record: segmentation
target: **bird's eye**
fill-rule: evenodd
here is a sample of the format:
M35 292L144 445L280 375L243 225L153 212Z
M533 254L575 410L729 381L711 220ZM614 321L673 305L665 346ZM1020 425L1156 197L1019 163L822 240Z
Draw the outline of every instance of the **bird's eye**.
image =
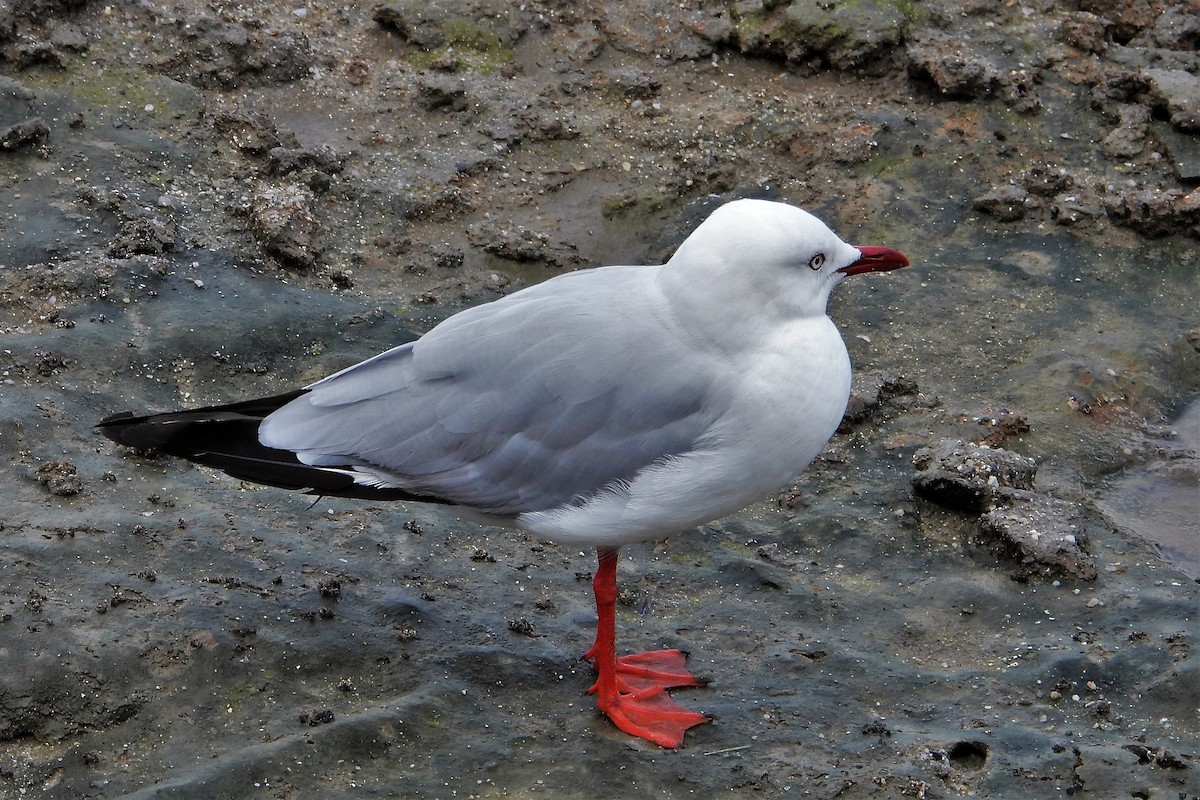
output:
M812 270L816 271L821 269L825 262L825 255L822 253L818 253L812 257L808 263L808 265Z

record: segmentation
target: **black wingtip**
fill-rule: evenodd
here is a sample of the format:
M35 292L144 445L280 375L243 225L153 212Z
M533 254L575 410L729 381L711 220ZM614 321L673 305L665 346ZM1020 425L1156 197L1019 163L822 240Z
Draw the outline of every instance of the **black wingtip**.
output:
M243 444L237 450L243 450L245 444L252 442L257 447L257 425L268 415L308 390L302 389L282 394L229 404L154 414L141 415L128 411L117 412L101 419L93 428L117 444L144 450L158 450L168 454L188 458L204 449L210 442L204 440L217 431L217 426L221 426L218 438L231 434Z
M438 498L415 495L401 489L357 484L352 473L303 464L294 452L265 446L259 442L258 432L262 419L308 390L301 389L290 393L225 405L146 415L123 411L106 416L94 426L97 431L118 444L141 451L162 453L218 469L235 478L290 490L302 490L322 495L374 500L408 500L437 503L448 502Z

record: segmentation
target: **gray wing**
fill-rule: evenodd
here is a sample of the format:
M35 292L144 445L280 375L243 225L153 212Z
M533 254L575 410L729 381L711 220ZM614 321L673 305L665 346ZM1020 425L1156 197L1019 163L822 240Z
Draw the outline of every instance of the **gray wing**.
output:
M267 417L259 433L264 445L295 451L303 462L320 466L355 468L383 483L504 517L581 501L614 481L628 480L648 464L689 451L725 408L713 364L680 346L681 338L669 319L653 314L654 304L643 300L650 286L641 268L605 268L565 276L451 317L420 340L394 349L312 385L307 393Z

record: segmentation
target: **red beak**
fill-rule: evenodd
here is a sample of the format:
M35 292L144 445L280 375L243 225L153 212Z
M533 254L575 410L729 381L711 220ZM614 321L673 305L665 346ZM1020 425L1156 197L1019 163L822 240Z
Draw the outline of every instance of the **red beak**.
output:
M909 266L910 262L904 255L890 248L874 246L857 246L862 256L858 260L838 271L848 275L852 275L869 272L889 271Z

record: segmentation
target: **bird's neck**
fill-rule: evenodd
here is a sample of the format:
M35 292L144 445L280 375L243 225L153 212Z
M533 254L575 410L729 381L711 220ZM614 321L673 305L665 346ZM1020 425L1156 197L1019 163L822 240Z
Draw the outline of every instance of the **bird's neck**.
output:
M788 304L783 297L764 293L760 287L754 285L746 274L724 268L698 269L692 263L687 270L675 268L670 262L663 266L657 282L675 323L685 330L691 342L734 355L752 352L763 348L779 329L810 324L822 328L828 321L823 306L814 310L800 310Z

